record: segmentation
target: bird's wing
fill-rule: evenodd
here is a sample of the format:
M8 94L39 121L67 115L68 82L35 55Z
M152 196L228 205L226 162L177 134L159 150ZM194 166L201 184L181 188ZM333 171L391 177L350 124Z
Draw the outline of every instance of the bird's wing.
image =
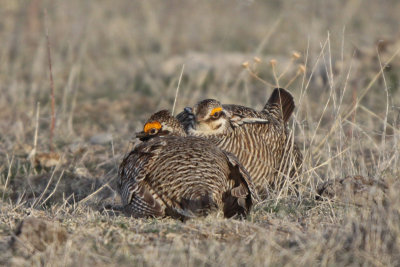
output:
M250 193L253 204L254 204L260 201L260 199L257 194L256 191L254 184L250 175L248 172L234 155L228 152L224 151L225 154L229 162L229 164L231 168L231 170L235 170L238 171L240 181L239 186L236 187L231 190L231 194L239 198L242 198Z
M151 141L139 144L125 157L120 166L118 174L120 191L123 204L129 213L136 217L161 216L163 215L165 206L162 202L156 199L157 195L146 182L146 178L148 174L147 167L151 162L153 157L155 157L163 143L158 140L151 140Z
M266 124L270 123L270 121L267 116L263 113L255 111L254 109L238 105L223 105L224 109L228 114L230 119L230 122L233 127L237 127L246 124Z

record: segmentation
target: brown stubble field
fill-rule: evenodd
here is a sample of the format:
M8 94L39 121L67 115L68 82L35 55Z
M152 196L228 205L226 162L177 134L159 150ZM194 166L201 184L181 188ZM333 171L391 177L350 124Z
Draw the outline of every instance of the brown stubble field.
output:
M398 266L400 262L400 83L400 38L399 23L400 3L394 0L306 1L174 1L89 1L1 0L0 16L0 265L75 265L201 266L330 265ZM168 219L132 219L111 208L119 203L116 187L116 175L122 156L134 146L134 134L150 114L163 108L172 110L179 79L180 83L175 112L204 98L215 98L224 103L238 103L261 109L275 86L286 87L295 97L297 107L289 124L304 156L303 171L298 181L288 182L280 192L272 192L269 199L257 205L246 220L224 219L220 213L184 222ZM56 123L52 142L50 142L51 108L47 31L49 36L54 87ZM17 231L18 225L28 217L40 218L41 227L26 223ZM299 196L290 195L287 189L295 183L299 188Z

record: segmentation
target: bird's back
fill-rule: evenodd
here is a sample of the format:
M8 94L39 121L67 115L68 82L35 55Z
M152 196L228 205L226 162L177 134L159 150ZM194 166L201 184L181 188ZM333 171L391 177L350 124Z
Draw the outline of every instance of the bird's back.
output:
M122 198L127 200L124 204L134 208L129 211L136 217L169 215L173 217L183 217L192 215L204 215L216 208L223 209L223 195L235 186L235 181L227 179L231 171L225 154L217 147L205 139L194 137L186 137L167 136L160 138L155 138L139 145L125 157L120 168L120 182L122 190ZM133 196L132 189L138 191L145 191L152 195L158 209L145 207L148 211L139 210L147 204L140 200L135 203L129 203Z
M222 105L223 109L229 114L229 118L232 126L226 132L215 134L203 134L195 130L189 130L194 124L190 112L184 111L176 116L192 134L197 135L207 138L222 149L232 153L237 157L250 174L260 195L266 195L266 188L271 186L276 187L280 186L282 180L279 174L289 177L293 177L295 172L299 170L302 159L301 153L296 144L292 141L287 126L287 121L292 113L294 108L294 103L293 98L290 93L283 89L275 89L262 111L257 111L248 107L237 105ZM259 122L251 119L261 119Z

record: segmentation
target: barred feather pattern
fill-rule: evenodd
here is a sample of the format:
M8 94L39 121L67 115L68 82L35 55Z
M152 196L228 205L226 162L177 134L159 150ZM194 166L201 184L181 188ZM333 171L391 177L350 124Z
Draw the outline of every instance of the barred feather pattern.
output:
M278 134L278 131L282 133L282 127L262 124L247 124L234 128L225 135L220 134L215 136L203 135L194 131L190 133L207 138L220 148L234 154L239 160L250 174L260 196L266 196L268 187L276 183L275 179L279 170L280 161L281 162L286 140L285 135Z
M169 135L153 138L136 146L123 160L119 169L119 184L121 196L127 212L135 217L147 217L152 216L156 217L169 216L177 218L187 218L206 214L217 209L223 210L226 217L231 217L237 214L245 216L251 207L258 198L253 184L249 174L234 155L225 152L207 140L192 136L180 136Z
M227 115L226 117L230 122L226 128L221 132L214 134L209 132L205 133L197 130L195 122L189 122L189 115L196 118L200 112L203 118L212 107L207 107L207 105L218 105L212 100L206 100L197 104L194 108L194 116L185 111L177 115L177 118L185 122L187 132L191 135L207 138L223 150L233 153L239 160L250 174L257 189L258 194L263 198L267 197L268 188L278 188L282 185L284 178L296 179L301 169L302 161L302 155L300 150L290 135L286 124L283 119L281 106L277 103L268 103L262 111L256 111L250 108L238 105L222 105ZM247 118L260 118L265 120L265 122L243 123L239 122Z

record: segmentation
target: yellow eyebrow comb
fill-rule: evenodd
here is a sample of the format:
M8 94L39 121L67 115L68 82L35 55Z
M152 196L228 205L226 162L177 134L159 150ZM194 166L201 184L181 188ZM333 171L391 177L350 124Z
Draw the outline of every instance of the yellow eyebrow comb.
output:
M144 128L144 132L147 133L152 129L154 128L158 130L162 128L161 124L157 121L153 121L155 122L149 122L145 124Z
M216 108L215 108L211 111L210 116L212 116L217 112L218 112L222 111L222 107L218 107Z

